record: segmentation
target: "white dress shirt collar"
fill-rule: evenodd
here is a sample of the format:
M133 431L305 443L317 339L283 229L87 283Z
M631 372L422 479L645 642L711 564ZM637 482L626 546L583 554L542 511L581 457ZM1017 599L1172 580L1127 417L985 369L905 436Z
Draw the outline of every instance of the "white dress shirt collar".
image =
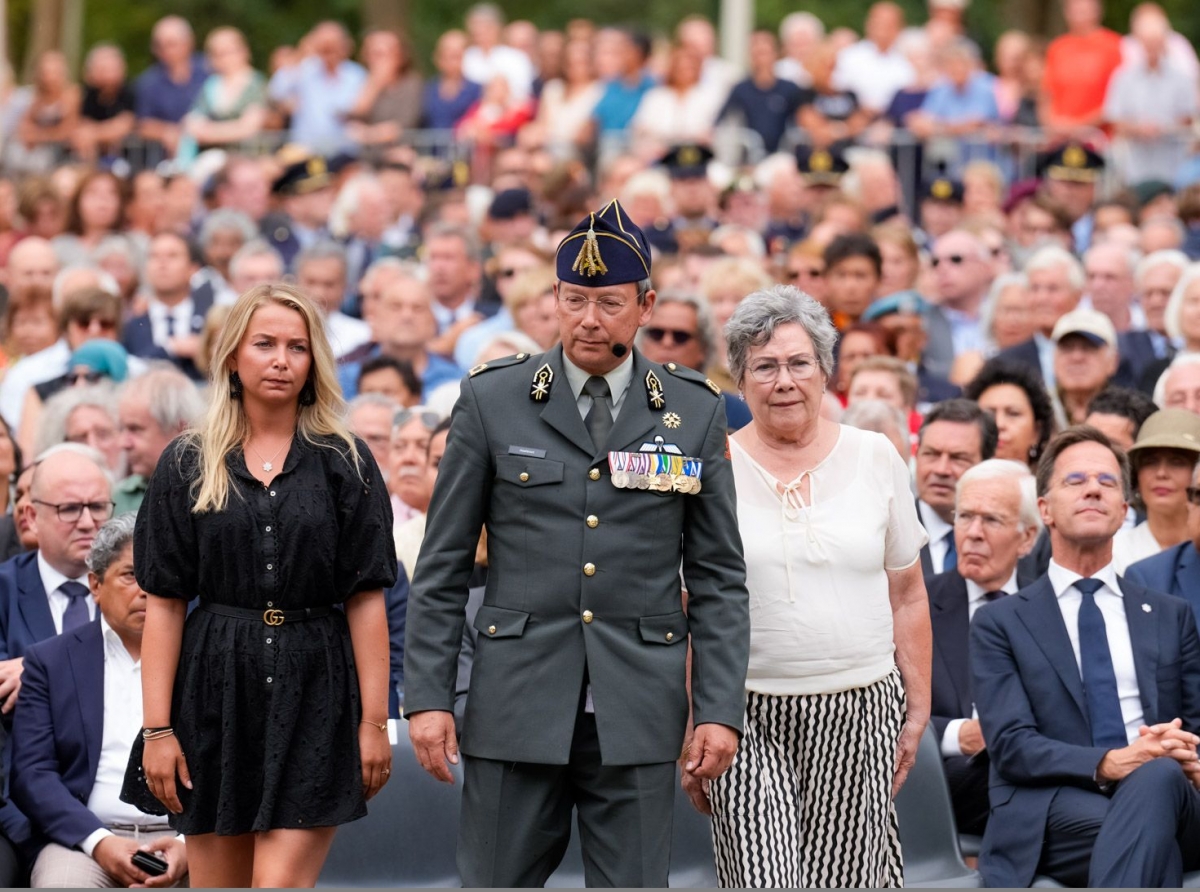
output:
M62 633L63 618L70 601L69 597L58 590L65 582L74 581L88 587L87 575L72 579L66 576L49 564L39 549L36 560L40 578L47 597L53 621L58 634ZM96 615L96 606L94 598L87 598L86 603L90 618L94 619Z
M972 580L963 578L966 584L969 600L973 602L977 600L982 601L984 600L988 590L986 590L976 582ZM1010 595L1017 591L1019 587L1017 581L1017 572L1015 566L1012 573L1006 582L998 589Z
M1048 577L1057 598L1061 598L1079 580L1087 578L1076 572L1062 566L1051 559L1048 568ZM1090 577L1100 581L1117 596L1124 597L1119 587L1115 566L1111 562Z

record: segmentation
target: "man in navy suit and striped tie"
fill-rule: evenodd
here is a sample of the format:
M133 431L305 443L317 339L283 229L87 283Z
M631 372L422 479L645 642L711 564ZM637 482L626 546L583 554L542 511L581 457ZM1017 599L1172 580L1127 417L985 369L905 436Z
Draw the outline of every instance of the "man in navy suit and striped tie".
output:
M1038 466L1039 511L1049 531L1053 556L1046 574L1030 586L978 610L971 627L970 656L976 705L991 758L990 813L979 865L987 886L1029 887L1036 874L1046 874L1064 885L1099 887L1180 887L1184 870L1200 866L1200 767L1197 757L1200 726L1200 635L1189 603L1118 578L1112 563L1112 539L1125 517L1130 483L1129 460L1097 429L1079 425L1052 439Z

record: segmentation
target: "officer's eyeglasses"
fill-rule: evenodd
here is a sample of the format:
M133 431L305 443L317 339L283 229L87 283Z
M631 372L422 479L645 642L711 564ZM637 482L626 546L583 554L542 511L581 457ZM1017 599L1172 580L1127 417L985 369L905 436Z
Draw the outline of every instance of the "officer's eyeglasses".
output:
M616 298L606 297L591 299L578 295L560 295L558 299L566 311L573 315L581 315L586 312L588 304L596 304L599 311L609 316L617 316L626 308L627 302Z
M79 521L84 510L88 510L94 522L102 523L110 517L115 507L115 503L111 501L84 503L77 502L61 503L53 503L33 498L33 503L50 507L55 509L58 519L65 523L73 524Z

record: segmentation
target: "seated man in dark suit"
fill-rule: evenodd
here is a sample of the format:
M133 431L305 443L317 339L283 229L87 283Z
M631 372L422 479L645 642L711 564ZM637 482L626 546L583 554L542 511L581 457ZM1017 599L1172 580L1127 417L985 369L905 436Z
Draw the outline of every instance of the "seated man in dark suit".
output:
M1018 559L1030 550L1040 527L1034 479L1025 464L993 458L967 470L958 481L954 529L958 558L957 568L932 577L927 582L934 644L932 670L932 724L939 737L958 830L963 833L982 834L988 818L988 757L972 695L968 656L969 622L980 607L1013 593L1034 580L1018 570Z
M169 361L194 380L202 380L204 376L194 363L199 346L199 335L215 297L211 282L206 282L193 290L192 278L201 265L198 249L185 237L172 231L164 231L154 236L150 243L146 260L145 280L150 292L147 312L128 320L122 335L122 343L130 354L147 359L163 359Z
M970 630L970 658L975 697L991 760L990 815L978 865L987 886L1024 887L1040 872L1067 886L1116 887L1179 887L1184 871L1200 865L1200 768L1196 752L1200 722L1200 639L1191 607L1184 601L1117 578L1112 563L1112 539L1124 519L1130 485L1129 459L1095 428L1080 425L1054 437L1038 465L1039 510L1051 536L1053 558L1045 575L1032 585L977 612Z
M100 455L87 447L65 443L46 451L38 459L31 484L30 503L25 510L40 547L0 564L0 711L9 722L21 688L25 652L35 643L92 622L97 610L88 590L86 559L97 529L112 513L111 486ZM0 835L19 848L28 844L29 828L24 816L11 802L0 807Z
M1152 590L1166 593L1182 598L1190 603L1194 612L1200 617L1200 468L1188 492L1188 529L1190 540L1168 548L1157 554L1134 563L1127 568L1124 578Z
M119 798L131 746L142 727L140 656L147 597L134 579L132 541L135 519L130 513L109 522L96 535L89 558L89 584L102 618L31 647L27 655L24 688L13 724L12 800L30 819L38 854L32 865L32 887L99 888L137 884L164 886L176 883L187 871L186 849L162 818L149 817ZM162 853L170 868L155 880L130 861L137 850Z
M936 574L955 569L957 564L956 546L953 533L954 504L958 479L971 467L994 456L998 438L998 430L993 417L972 401L960 398L939 403L926 415L919 432L915 469L918 515L929 536L929 543L921 548L920 557L923 575L927 579Z

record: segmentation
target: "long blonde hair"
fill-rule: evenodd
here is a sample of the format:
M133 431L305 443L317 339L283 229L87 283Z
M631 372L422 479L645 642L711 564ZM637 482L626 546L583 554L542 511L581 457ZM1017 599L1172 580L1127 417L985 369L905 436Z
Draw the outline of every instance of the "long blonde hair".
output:
M230 481L226 460L228 454L245 442L251 432L241 401L230 396L229 365L243 339L255 311L272 302L296 311L303 317L308 331L312 361L308 380L315 391L315 403L298 407L297 433L310 444L331 449L329 437L342 441L358 470L359 454L355 439L344 422L345 404L336 373L336 362L326 334L323 318L310 297L294 286L278 283L254 286L242 295L232 307L213 352L209 406L202 423L187 436L198 452L199 475L192 487L194 497L193 514L224 510L228 504Z

